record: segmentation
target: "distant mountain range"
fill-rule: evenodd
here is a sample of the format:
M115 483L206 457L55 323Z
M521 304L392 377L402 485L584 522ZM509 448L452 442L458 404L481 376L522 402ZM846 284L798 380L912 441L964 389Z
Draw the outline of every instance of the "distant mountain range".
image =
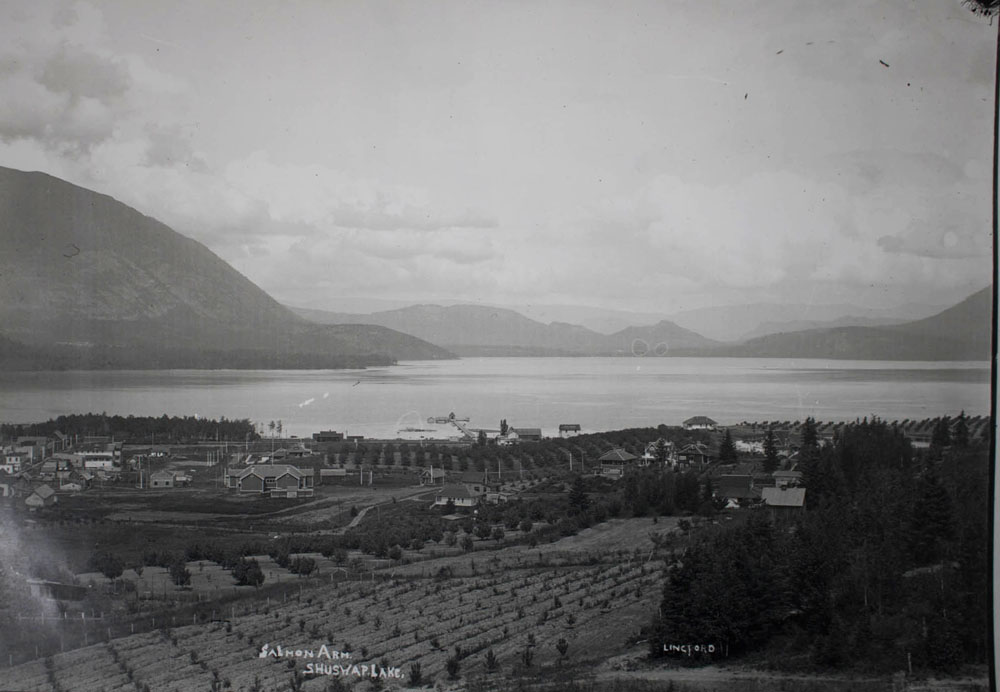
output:
M905 315L869 311L845 318L844 306L762 306L744 312L774 316L769 325L740 319L740 308L728 307L677 314L685 325L650 314L608 310L590 317L611 326L629 318L654 320L646 326L627 326L609 333L559 320L541 322L509 309L472 305L418 305L362 315L286 308L205 247L111 198L41 173L27 173L0 167L0 369L337 368L464 356L715 356L914 360L989 360L993 287L983 289L958 304L930 316L899 322ZM723 318L752 337L740 343L726 343L705 337L689 327L693 323L717 324ZM914 312L926 311L927 306L912 306Z
M0 366L8 369L181 368L331 368L386 364L397 361L454 357L445 350L403 333L372 325L321 326L295 315L201 244L107 196L77 186L48 175L0 168Z
M295 308L295 312L303 317L324 324L346 324L359 323L376 324L414 335L462 356L602 356L644 354L679 355L713 347L719 343L665 320L651 326L627 328L609 335L602 334L582 326L558 322L547 324L530 319L513 310L475 305L417 305L411 307L362 315Z
M992 288L985 288L955 306L924 319L886 324L869 317L846 317L829 322L800 320L757 327L761 330L791 327L785 331L750 338L740 343L724 343L707 338L667 320L645 327L627 327L608 336L582 326L556 322L545 324L528 318L512 310L474 305L420 305L368 314L347 314L295 308L299 315L323 324L376 324L409 333L463 356L538 356L667 355L899 360L989 360L992 301Z
M720 341L739 342L773 333L796 331L805 329L844 326L879 326L921 319L935 314L948 307L950 302L934 305L909 303L890 308L881 308L843 303L753 303L707 307L676 312L665 317L686 328Z

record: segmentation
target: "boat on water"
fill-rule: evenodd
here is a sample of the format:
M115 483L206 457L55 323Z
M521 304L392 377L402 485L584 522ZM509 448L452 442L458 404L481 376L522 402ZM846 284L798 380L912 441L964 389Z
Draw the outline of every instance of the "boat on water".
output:
M426 420L428 424L446 424L456 422L463 422L468 423L471 419L468 417L456 417L453 412L446 417L430 417Z

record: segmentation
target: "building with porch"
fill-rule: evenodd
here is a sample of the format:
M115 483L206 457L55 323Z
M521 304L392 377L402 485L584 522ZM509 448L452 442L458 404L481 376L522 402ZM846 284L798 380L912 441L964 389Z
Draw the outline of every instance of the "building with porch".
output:
M634 464L640 458L620 448L616 448L602 455L598 460L600 464L600 474L610 478L621 478L629 467Z

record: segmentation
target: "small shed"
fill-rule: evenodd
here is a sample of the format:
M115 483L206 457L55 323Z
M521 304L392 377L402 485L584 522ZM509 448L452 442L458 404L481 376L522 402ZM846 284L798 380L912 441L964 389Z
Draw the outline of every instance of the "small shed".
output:
M33 491L25 500L25 504L32 509L51 506L57 502L57 498L54 490L46 484L35 487Z
M446 471L442 468L429 467L431 468L422 470L419 477L419 481L421 485L443 485L447 476Z

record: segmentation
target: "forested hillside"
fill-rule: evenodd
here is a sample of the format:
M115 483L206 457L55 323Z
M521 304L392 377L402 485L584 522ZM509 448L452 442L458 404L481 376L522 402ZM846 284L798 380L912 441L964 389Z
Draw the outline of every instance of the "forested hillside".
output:
M662 644L711 643L718 647L715 656L761 655L788 665L906 670L908 666L948 671L964 663L985 663L990 653L989 564L989 465L986 447L970 447L959 426L955 436L939 435L930 450L917 453L897 428L875 419L846 427L832 446L817 448L814 437L803 449L808 510L792 523L774 523L765 512L754 513L747 522L709 535L672 561L651 643L652 654L663 656Z

